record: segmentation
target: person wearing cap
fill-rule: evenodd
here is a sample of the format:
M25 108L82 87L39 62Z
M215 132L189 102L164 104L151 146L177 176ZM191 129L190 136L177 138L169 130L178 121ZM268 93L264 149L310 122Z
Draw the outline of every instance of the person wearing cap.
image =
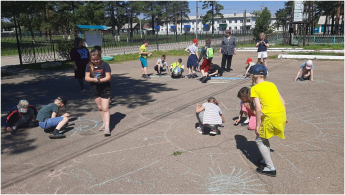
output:
M301 81L307 80L314 81L313 78L313 70L314 68L312 60L308 60L307 62L302 63L301 67L300 65L300 70L299 70L295 79L295 81L299 78L300 80ZM300 74L301 74L300 79L299 76Z
M37 113L37 112L36 108L32 105L31 106L27 100L20 100L18 104L18 105L12 107L10 111L7 115L5 120L4 125L7 131L13 133L19 128L26 127L32 127L34 126L33 119L36 119Z
M276 174L276 169L274 165L270 156L270 145L269 140L272 136L276 136L282 139L285 139L284 132L286 122L287 124L286 115L285 102L274 83L266 81L267 71L267 67L263 65L259 64L260 65L254 65L251 70L251 74L253 74L252 80L255 85L251 87L250 96L252 100L254 100L255 105L256 117L256 121L255 134L257 135L256 140L257 145L260 152L263 158L260 162L260 160L256 161L262 165L255 171L261 174L270 176L275 178Z
M222 40L221 45L219 52L219 54L222 54L222 58L221 67L223 70L224 71L229 72L233 69L231 69L231 64L233 55L236 55L236 46L237 48L236 42L236 38L233 36L231 36L231 32L230 30L226 30L226 36L224 36ZM225 64L227 64L227 66L225 69Z
M249 76L248 72L250 72L251 67L255 65L255 63L251 61L253 60L250 58L248 58L245 64L247 64L246 68L245 66L246 72L243 76L245 77L245 78Z
M86 66L89 62L89 50L84 46L83 45L83 39L76 37L74 43L74 48L71 49L70 54L70 58L72 62L74 67L75 79L77 79L81 89L81 91L86 91L84 87L83 80L85 77L85 72Z
M65 115L60 116L60 108L65 107L66 107L67 103L67 99L64 97L60 96L55 99L54 102L44 106L40 109L37 116L37 120L39 121L39 125L42 129L46 130L48 129L55 128L53 132L48 137L52 139L57 138L63 138L67 137L63 134L60 134L59 132L63 126L67 125L69 114L67 113L63 114Z
M199 56L198 53L198 49L197 45L198 41L199 40L195 39L193 40L193 44L186 48L185 50L188 54L189 52L189 57L187 63L187 67L189 71L188 79L189 78L193 78L197 77L196 73L195 72L198 66L198 60Z

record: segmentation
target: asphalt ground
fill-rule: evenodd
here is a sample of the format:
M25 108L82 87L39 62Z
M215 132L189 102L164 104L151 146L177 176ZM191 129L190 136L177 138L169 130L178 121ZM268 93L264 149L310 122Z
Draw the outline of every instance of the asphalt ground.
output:
M344 194L344 61L328 61L314 60L315 70L314 81L293 81L303 60L268 59L269 75L267 80L275 83L286 102L288 124L285 130L285 141L275 136L269 140L274 152L270 153L277 172L277 177L273 178L256 173L255 160L261 157L255 142L255 134L244 127L233 125L233 118L238 117L240 100L236 96L240 88L252 84L250 79L208 81L205 85L196 79L183 78L179 79L163 78L142 79L140 60L124 62L120 64L111 64L112 74L111 86L113 95L110 107L111 119L111 137L104 137L103 132L99 131L101 117L89 92L80 92L72 70L52 71L14 70L15 75L2 77L1 86L1 110L2 116L21 99L27 99L39 109L43 105L51 103L60 94L68 97L67 107L62 110L73 115L65 134L68 138L52 141L40 127L22 129L14 136L2 129L1 140L1 193L71 194L94 193L100 194L115 193L217 194L223 193L278 194ZM196 129L195 104L205 102L210 95L218 99L226 121L220 135L213 136L199 134ZM240 78L244 73L245 62L248 57L256 58L255 52L239 52L233 59L233 72L225 73L224 77ZM153 67L159 56L149 57L149 73L154 73ZM178 57L170 57L167 52L168 64L177 61ZM221 56L216 55L213 62L220 65ZM182 57L184 66L188 57Z

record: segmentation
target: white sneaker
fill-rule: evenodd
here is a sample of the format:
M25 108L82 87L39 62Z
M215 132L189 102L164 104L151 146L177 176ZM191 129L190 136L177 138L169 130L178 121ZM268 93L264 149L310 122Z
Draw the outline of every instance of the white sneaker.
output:
M109 126L105 126L104 136L105 135L106 136L110 136L111 135L110 131Z
M103 124L99 129L99 131L101 131L105 130L105 123L103 123Z

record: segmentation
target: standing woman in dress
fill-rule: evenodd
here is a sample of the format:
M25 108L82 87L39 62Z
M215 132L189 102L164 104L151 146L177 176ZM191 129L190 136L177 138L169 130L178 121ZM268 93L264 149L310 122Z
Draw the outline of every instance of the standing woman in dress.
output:
M236 55L236 40L234 36L231 36L231 32L230 30L226 30L226 36L224 36L222 41L220 51L219 49L219 54L223 54L222 57L221 67L223 70L224 71L229 72L232 70L231 67L231 63L233 55ZM227 61L227 67L225 70L225 65Z
M75 75L75 79L78 79L78 82L81 88L81 91L86 91L84 87L83 81L85 77L85 72L86 66L89 62L89 52L87 48L83 46L83 41L81 38L77 37L76 36L74 43L74 47L70 52L70 56L71 60L73 63Z

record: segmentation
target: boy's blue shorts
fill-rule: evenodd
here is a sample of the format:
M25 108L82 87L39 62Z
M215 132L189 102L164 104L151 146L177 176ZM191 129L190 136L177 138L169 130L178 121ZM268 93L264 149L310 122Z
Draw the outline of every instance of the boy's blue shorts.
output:
M53 118L49 118L45 120L44 121L39 123L39 126L43 129L49 129L53 127L55 127L65 118L63 117L57 117Z
M141 60L142 67L147 67L148 66L147 59L145 58L140 57L140 62Z

